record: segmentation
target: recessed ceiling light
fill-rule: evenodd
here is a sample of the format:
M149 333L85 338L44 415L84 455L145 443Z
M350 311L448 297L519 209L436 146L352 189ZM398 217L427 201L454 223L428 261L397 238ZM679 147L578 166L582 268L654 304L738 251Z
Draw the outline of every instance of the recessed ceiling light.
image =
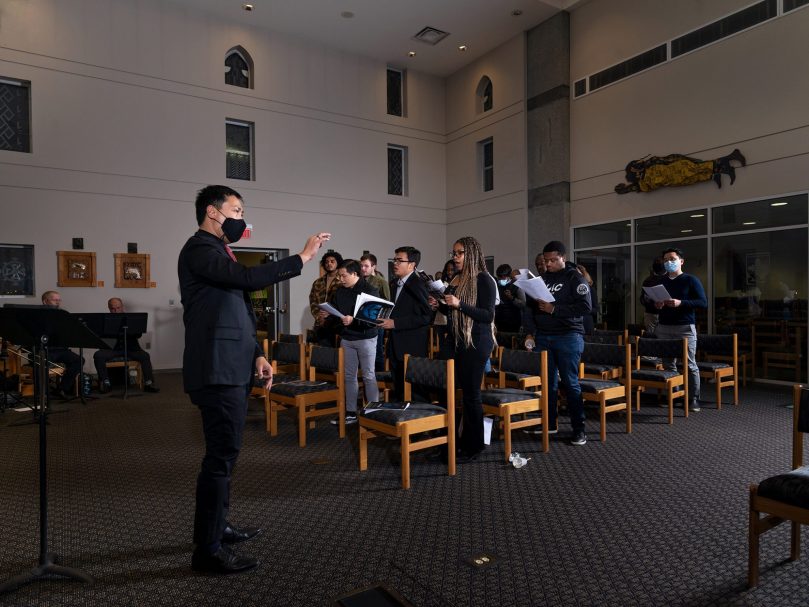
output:
M789 203L781 201L783 202L777 202L771 203L771 205L769 206L775 207L789 205L787 204Z
M706 216L703 214L693 214L689 216L692 218L700 218Z
M458 48L458 50L462 52L467 50L467 46L465 45L460 45Z
M248 12L253 10L254 9L254 5L252 4L246 3L242 5L243 10L248 11Z
M631 221L630 223L626 223L625 226L627 227L631 227Z
M414 51L409 51L408 54L409 58L410 56L411 58L416 56L416 52Z
M519 9L514 9L511 13L512 16L517 17L522 15L523 13L523 11Z
M345 18L346 19L350 19L354 17L354 13L350 11L344 11L340 13L341 17Z
M754 221L746 221L748 222L743 222L743 225L754 225L757 223Z
M694 230L690 229L685 229L681 230L681 233L690 233Z

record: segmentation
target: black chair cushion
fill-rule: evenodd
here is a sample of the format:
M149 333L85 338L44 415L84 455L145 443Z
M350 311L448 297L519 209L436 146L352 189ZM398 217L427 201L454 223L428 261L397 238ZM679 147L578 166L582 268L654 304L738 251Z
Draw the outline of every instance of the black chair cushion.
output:
M364 409L360 411L360 418L366 418L381 423L393 426L400 422L402 422L446 414L446 408L438 405L422 403L411 403L406 409L404 402L398 402L394 403L382 403L383 406L388 405L397 407L399 408L392 408L374 409L375 405L371 404L367 413Z
M649 356L665 358L679 358L683 356L683 346L682 339L667 339L639 338L637 344L637 348L639 356Z
M662 359L658 357L645 356L641 356L640 359L641 365L646 367L650 367L654 368L658 365L662 364Z
M320 372L337 371L339 368L339 348L335 348L320 346L315 346L312 348L310 364Z
M771 477L761 482L758 487L758 495L802 508L809 509L809 466L803 466L788 473Z
M298 381L299 379L298 375L284 374L274 374L273 377L273 386L291 381ZM253 384L254 387L263 387L265 380L260 378L256 377Z
M539 398L536 393L529 391L514 389L499 388L501 389L490 389L481 391L482 404L492 406L498 406L506 403L530 400Z
M585 363L584 366L584 372L592 374L600 374L604 372L609 372L614 370L618 368L618 366L605 364Z
M375 377L378 382L384 382L389 383L393 382L393 371L380 371L375 373Z
M298 380L290 382L277 384L274 383L270 391L270 395L277 395L289 397L293 397L304 394L314 393L328 391L337 389L337 385L329 382L309 381L303 381Z
M675 371L648 369L632 370L632 379L635 380L656 381L663 382L681 374Z
M730 368L730 364L719 362L712 362L698 361L697 365L700 371L712 372L718 369Z
M514 381L518 381L525 378L532 377L532 375L512 372L504 372L504 377L505 375L506 380Z
M697 349L706 354L729 355L733 355L733 335L719 335L697 334Z
M621 383L613 381L586 379L580 379L579 384L582 392L592 393L596 393L601 390L618 387L622 387Z
M281 364L300 364L300 347L298 343L280 342L273 342L272 349L271 358Z
M539 376L541 372L541 354L538 352L510 349L504 349L502 355L500 367L502 371L516 373L525 376Z
M405 380L411 384L415 384L436 390L446 390L446 362L442 360L437 360L418 357L410 357L407 364Z

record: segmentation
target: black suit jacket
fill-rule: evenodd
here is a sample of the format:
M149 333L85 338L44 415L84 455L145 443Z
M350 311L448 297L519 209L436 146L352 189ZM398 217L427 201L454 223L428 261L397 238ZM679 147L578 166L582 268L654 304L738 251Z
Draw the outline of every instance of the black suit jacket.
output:
M246 267L231 260L221 240L201 229L187 241L179 255L178 271L185 329L185 347L183 359L183 374L184 388L187 393L210 385L248 385L252 381L254 360L264 351L256 342L256 323L248 293L300 274L303 263L301 257L297 255L275 262L252 267Z
M398 361L403 360L405 353L413 356L426 357L428 349L429 329L433 314L427 300L428 296L426 285L413 273L404 284L403 291L397 299L398 279L390 280L390 291L395 304L390 317L394 320L394 328L391 332L388 344L388 352L390 357Z

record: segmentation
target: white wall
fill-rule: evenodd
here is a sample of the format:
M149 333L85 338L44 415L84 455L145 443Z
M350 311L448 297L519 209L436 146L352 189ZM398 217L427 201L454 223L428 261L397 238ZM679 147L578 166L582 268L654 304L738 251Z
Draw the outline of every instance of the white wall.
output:
M577 99L571 100L571 224L576 225L658 213L809 189L809 114L805 108L809 90L809 58L805 44L809 23L809 10L802 9ZM679 0L675 3L664 0L613 0L588 3L571 13L571 82L579 79L751 4L746 0ZM709 160L728 153L737 147L746 155L748 166L737 171L737 183L730 187L726 177L721 191L711 183L678 188L666 188L647 194L615 195L613 187L624 180L624 166L630 161L650 154L684 153Z
M525 106L525 46L524 35L512 39L447 79L447 144L446 148L447 194L447 248L459 237L471 235L479 239L485 254L494 256L496 265L507 263L517 267L525 262L527 244ZM477 143L492 136L494 147L494 190L484 193L480 176ZM476 90L483 75L491 79L493 86L493 109L484 113L476 113Z
M445 81L413 72L407 73L408 109L406 119L385 115L385 64L315 46L274 34L231 24L159 0L46 0L0 3L0 76L31 81L33 153L0 152L0 196L4 202L0 242L36 245L36 296L56 286L56 250L69 250L72 237L84 237L86 251L96 251L101 288L60 288L66 310L103 312L107 298L121 295L130 311L148 311L151 354L156 368L180 367L183 335L175 263L183 242L196 228L192 203L197 189L208 183L224 183L242 192L255 233L248 246L299 250L308 234L323 230L334 232L330 246L349 258L369 249L385 260L400 243L421 248L427 269L444 263L446 247ZM255 122L256 181L225 180L225 118L235 118ZM114 290L113 253L126 251L126 243L135 241L142 253L151 253L153 289ZM247 49L256 64L255 89L247 90L224 85L223 62L226 51L237 44ZM407 197L387 196L386 147L389 142L409 147L409 188ZM318 266L312 262L290 285L292 332L309 327L308 292Z

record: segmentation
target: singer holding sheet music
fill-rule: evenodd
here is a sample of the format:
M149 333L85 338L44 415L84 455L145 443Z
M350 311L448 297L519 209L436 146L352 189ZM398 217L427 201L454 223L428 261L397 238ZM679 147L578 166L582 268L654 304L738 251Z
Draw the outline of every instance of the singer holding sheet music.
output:
M357 422L357 402L359 389L357 375L358 368L361 368L366 398L368 402L379 401L379 392L375 374L376 345L379 326L368 321L358 321L353 316L358 297L362 292L379 298L379 291L362 276L359 262L350 259L342 262L338 267L337 276L341 286L335 291L332 304L339 312L345 315L342 319L335 316L328 316L327 323L336 326L341 338L341 345L344 355L344 369L346 406L345 423L352 424Z
M255 373L269 387L272 380L272 369L256 339L256 321L248 293L301 274L302 265L310 260L331 235L324 232L309 237L300 253L276 262L247 267L240 264L227 244L240 240L245 228L242 197L228 186L206 186L198 192L195 205L199 230L189 238L179 255L178 270L185 329L185 347L183 361L184 389L201 412L206 449L197 481L192 568L196 571L221 574L244 571L258 566L256 559L236 554L230 546L250 539L259 533L261 529L233 527L228 521L231 475L240 451L247 408L247 399Z
M481 389L485 366L495 346L494 331L494 318L497 289L494 279L487 272L484 256L479 243L475 238L467 236L455 241L451 254L455 264L456 273L444 293L444 303L440 303L431 297L431 306L439 306L448 319L448 341L454 352L456 383L463 390L463 412L460 430L460 461L475 459L485 449Z

